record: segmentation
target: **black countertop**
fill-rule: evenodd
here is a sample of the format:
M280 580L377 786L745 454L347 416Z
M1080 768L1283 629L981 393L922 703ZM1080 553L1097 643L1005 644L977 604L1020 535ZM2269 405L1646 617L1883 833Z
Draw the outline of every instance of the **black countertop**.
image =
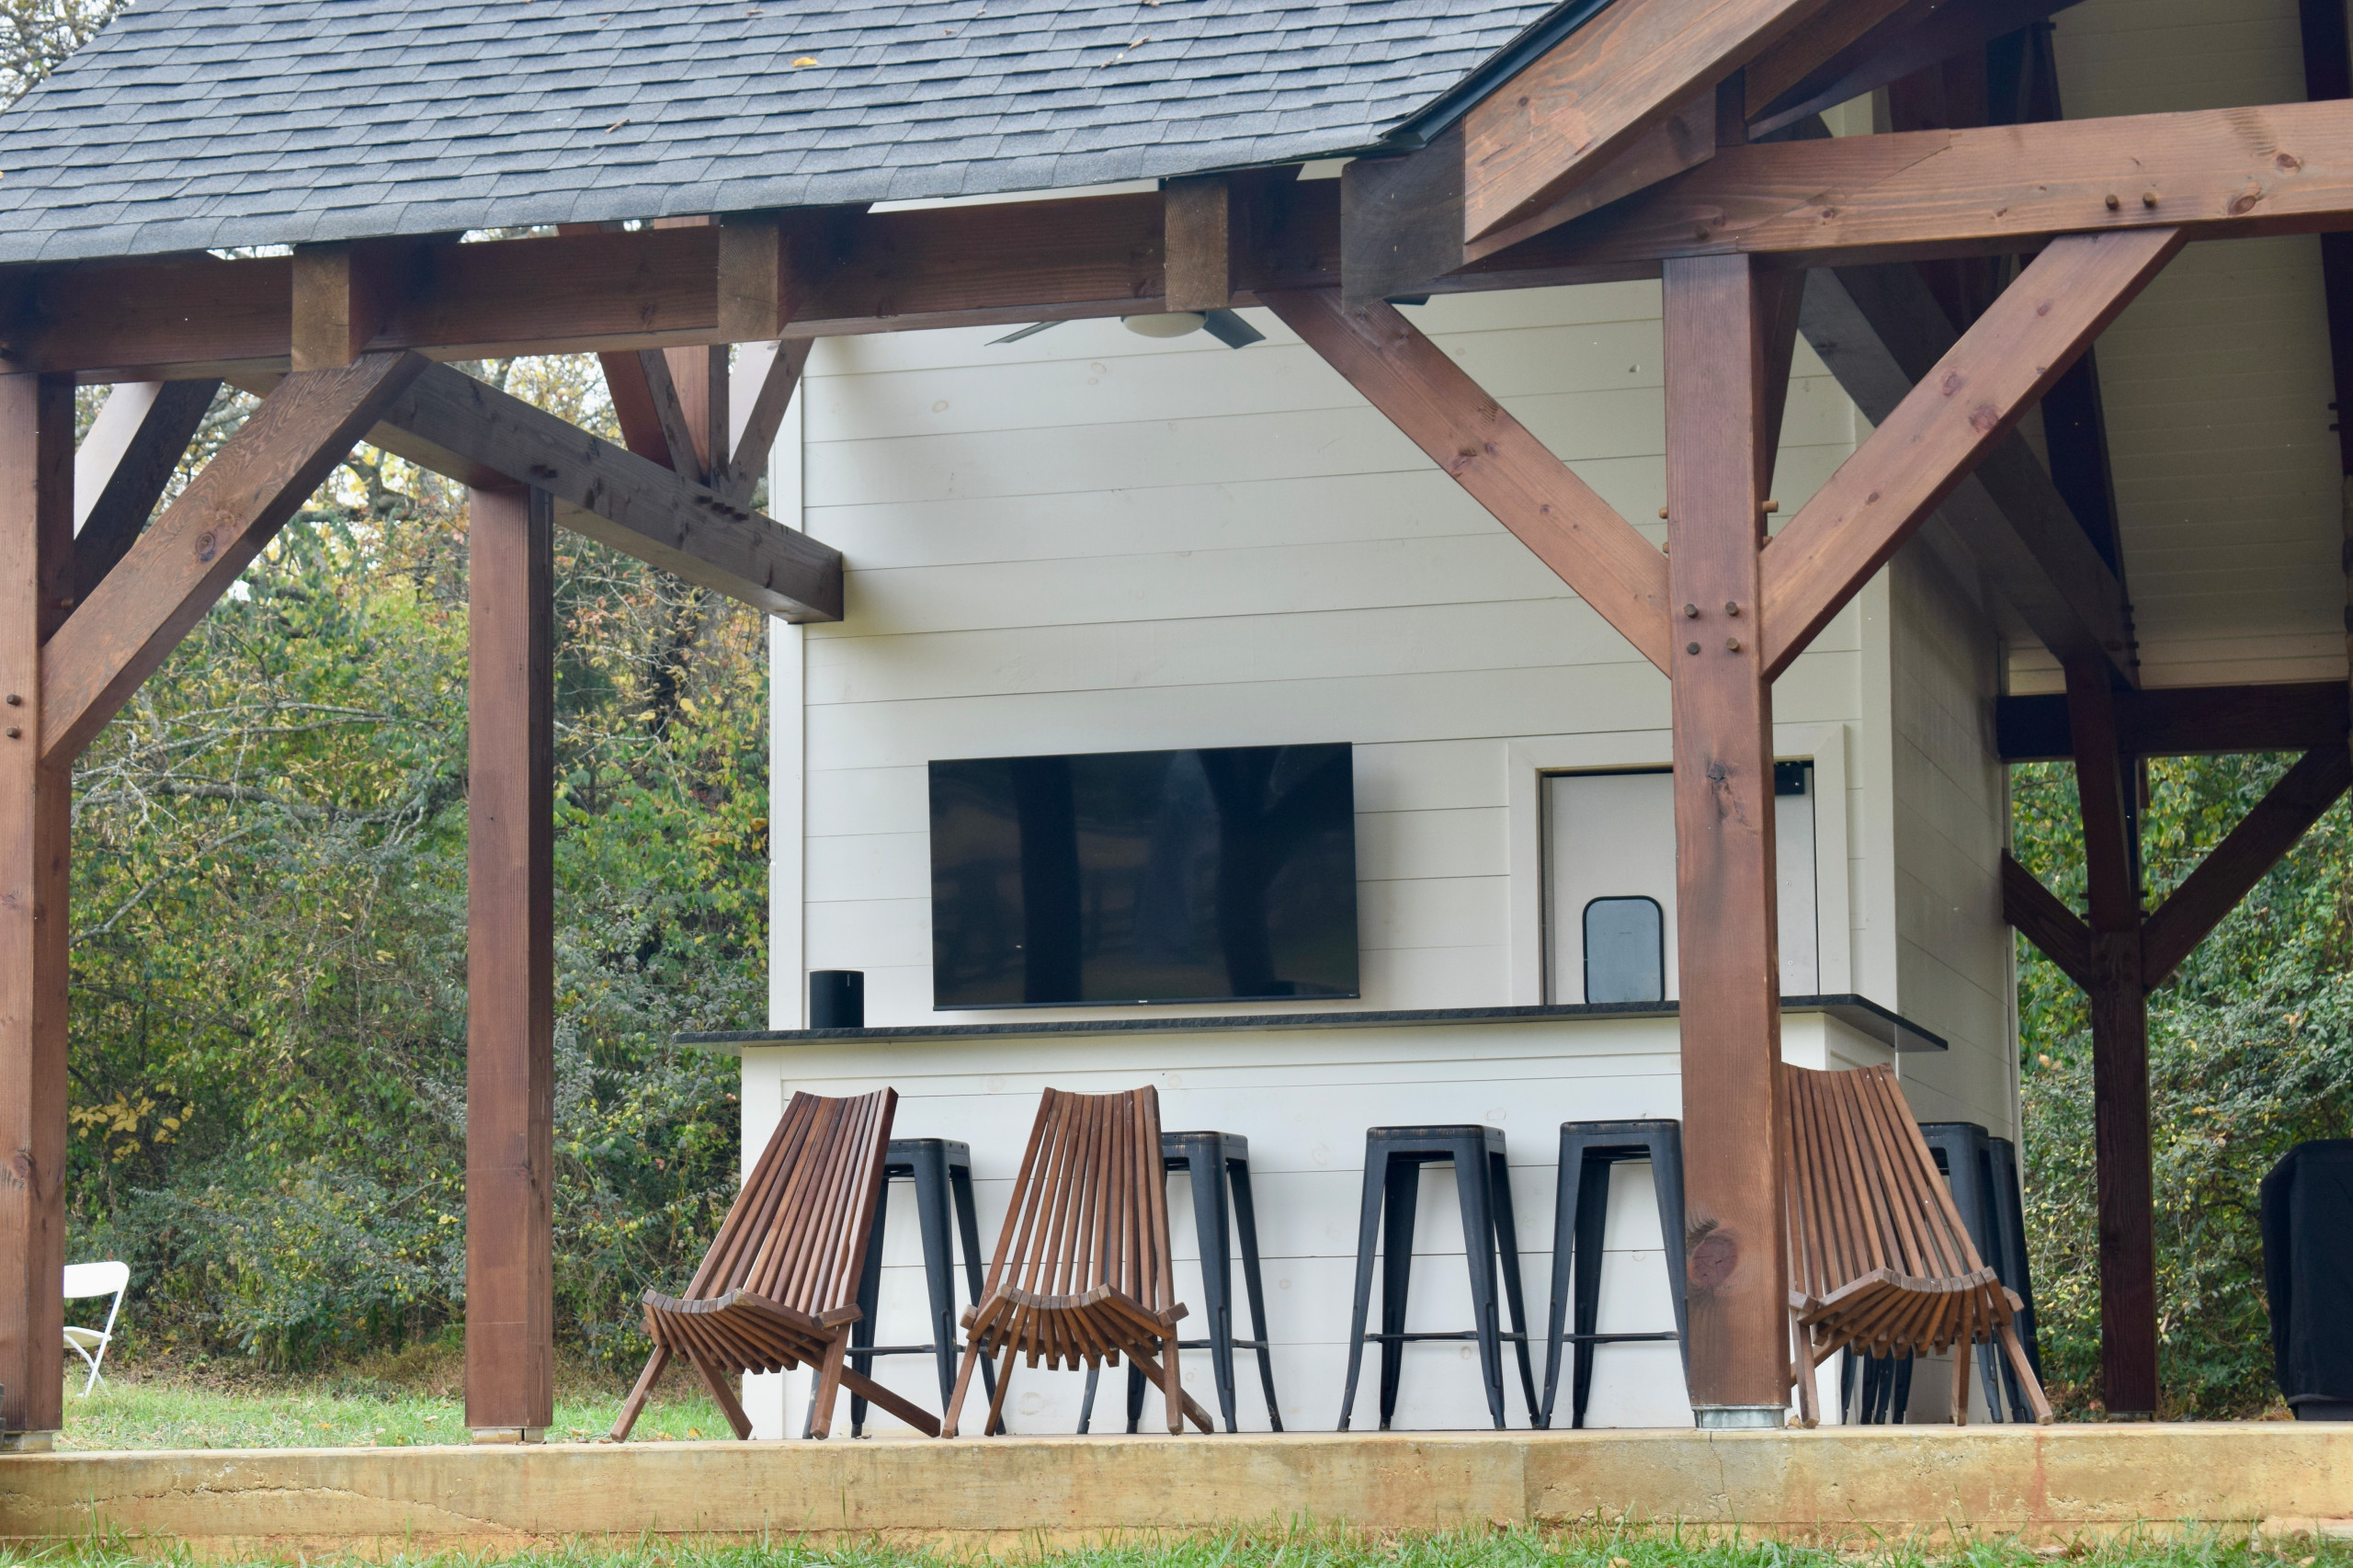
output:
M975 1024L918 1024L856 1028L727 1031L681 1034L673 1038L678 1045L719 1049L917 1040L1145 1033L1195 1033L1477 1025L1553 1020L1668 1018L1678 1015L1676 1002L1658 1003L1551 1005L1474 1008L1322 1012L1173 1017L1158 1015ZM1859 994L1783 996L1783 1014L1823 1013L1901 1053L1947 1050L1946 1040Z

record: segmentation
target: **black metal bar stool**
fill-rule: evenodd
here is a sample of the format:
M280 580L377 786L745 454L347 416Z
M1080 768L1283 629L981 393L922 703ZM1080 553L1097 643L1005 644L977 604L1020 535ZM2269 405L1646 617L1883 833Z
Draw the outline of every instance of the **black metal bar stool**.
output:
M1202 1273L1210 1338L1179 1341L1180 1349L1210 1349L1222 1415L1228 1433L1238 1431L1233 1352L1237 1348L1256 1351L1271 1431L1283 1430L1273 1381L1246 1137L1216 1131L1164 1131L1161 1141L1165 1170L1188 1174ZM1238 1235L1243 1278L1256 1337L1245 1341L1233 1338L1232 1254ZM1127 1378L1127 1431L1137 1432L1144 1402L1145 1380L1131 1364ZM1089 1367L1078 1431L1088 1432L1100 1368ZM1227 1224L1230 1195L1233 1224Z
M983 1274L968 1145L962 1142L923 1138L891 1140L886 1157L885 1180L878 1199L857 1299L862 1316L852 1327L850 1360L860 1375L870 1375L875 1358L928 1353L936 1358L943 1410L953 1388L960 1351L954 1295L955 1250L949 1232L951 1204L957 1241L961 1245L969 1302L977 1302L983 1288ZM928 1291L932 1342L921 1345L879 1346L874 1345L886 1218L892 1184L903 1180L914 1184L922 1251ZM861 1435L868 1406L866 1400L852 1397L851 1424L853 1436ZM994 1397L994 1369L985 1358L981 1369L987 1392Z
M1365 1343L1372 1338L1381 1344L1380 1426L1389 1430L1394 1414L1404 1344L1417 1340L1476 1340L1488 1402L1495 1429L1506 1426L1501 1355L1505 1338L1514 1342L1526 1403L1532 1418L1538 1403L1529 1348L1518 1244L1502 1130L1479 1124L1368 1129L1355 1295L1347 1378L1338 1429L1348 1430ZM1475 1326L1462 1331L1406 1333L1404 1326L1421 1167L1443 1162L1456 1169ZM1381 1327L1378 1335L1366 1333L1377 1232L1383 1263ZM1499 1261L1514 1332L1505 1335L1498 1325L1494 1283Z
M1595 1346L1608 1343L1676 1340L1682 1347L1688 1370L1688 1348L1685 1272L1683 1173L1679 1122L1671 1119L1562 1123L1543 1401L1534 1424L1541 1429L1552 1426L1564 1341L1572 1346L1572 1428L1583 1428L1589 1400ZM1614 1167L1630 1161L1648 1161L1653 1168L1658 1215L1676 1326L1673 1331L1603 1334L1596 1332L1608 1195ZM1573 1272L1574 1287L1573 1331L1563 1333Z
M2036 1323L2036 1311L2023 1215L2022 1188L2015 1147L2009 1140L1996 1137L1989 1139L1990 1167L1994 1177L1996 1218L2001 1221L1998 1247L2003 1261L1997 1265L2004 1284L2019 1296L2023 1304L2016 1322L2028 1361L2039 1381L2042 1375ZM2024 1422L2029 1415L2014 1379L2011 1382L2014 1415Z
M2003 1286L2017 1293L2030 1312L2031 1293L2023 1235L2022 1199L2018 1190L2015 1156L2006 1140L1995 1141L1982 1125L1965 1122L1921 1123L1922 1135L1952 1190L1955 1206L1981 1257L1995 1269ZM2021 1423L2031 1419L2024 1394L2008 1365L1996 1356L1980 1358L1979 1370L1991 1418L2002 1421L2006 1403L2009 1420ZM2030 1315L2020 1322L2020 1334L2032 1367L2040 1364Z

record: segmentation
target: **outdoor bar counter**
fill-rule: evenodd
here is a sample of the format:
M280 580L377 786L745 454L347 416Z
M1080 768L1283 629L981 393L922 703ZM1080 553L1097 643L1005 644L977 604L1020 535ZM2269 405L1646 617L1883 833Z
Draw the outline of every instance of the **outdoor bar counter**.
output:
M900 1094L894 1135L951 1139L970 1145L983 1256L993 1248L1042 1088L1096 1092L1155 1085L1165 1131L1216 1130L1247 1138L1279 1405L1285 1429L1326 1431L1337 1424L1346 1365L1366 1128L1398 1124L1485 1123L1506 1133L1537 1382L1541 1386L1560 1130L1563 1122L1680 1117L1679 1038L1674 1003L1393 1011L1307 1011L963 1022L679 1036L679 1043L744 1058L745 1165L749 1167L792 1091L847 1096L888 1085ZM1648 1166L1620 1165L1610 1194L1598 1328L1605 1333L1665 1330L1674 1326ZM1855 1067L1945 1049L1943 1040L1859 995L1784 998L1783 1056L1811 1067ZM1472 1320L1453 1177L1442 1165L1424 1174L1406 1325L1411 1331L1466 1329ZM1674 1344L1655 1340L1599 1346L1588 1418L1593 1426L1688 1426L1690 1415ZM1406 1346L1396 1422L1400 1429L1468 1429L1489 1425L1474 1346L1439 1340ZM903 1346L926 1342L925 1293L914 1207L900 1186L888 1213L878 1343ZM1072 1432L1077 1424L1083 1376L1018 1368L1006 1410L1014 1432ZM1170 1222L1188 1334L1205 1334L1192 1213L1183 1180L1170 1184ZM745 1405L764 1436L798 1432L806 1401L806 1377L751 1379ZM878 1361L875 1376L928 1407L938 1402L931 1358L911 1354ZM1242 1428L1267 1430L1265 1403L1245 1352L1235 1369ZM1118 1430L1124 1418L1123 1372L1105 1379L1095 1429ZM1182 1376L1197 1399L1216 1409L1208 1353L1186 1351ZM1368 1349L1354 1425L1375 1427L1378 1351ZM1510 1425L1528 1424L1515 1368L1505 1378ZM880 1437L909 1435L878 1412L868 1429ZM1235 1335L1248 1337L1247 1311L1237 1288ZM1144 1411L1147 1426L1162 1419L1154 1394Z

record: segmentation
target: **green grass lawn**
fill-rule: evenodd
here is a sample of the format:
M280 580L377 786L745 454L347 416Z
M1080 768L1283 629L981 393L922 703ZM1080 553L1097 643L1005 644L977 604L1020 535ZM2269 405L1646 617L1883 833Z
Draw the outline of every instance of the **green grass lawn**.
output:
M393 1446L466 1443L460 1358L445 1348L380 1359L311 1378L244 1374L224 1379L215 1369L152 1364L118 1369L85 1399L79 1375L68 1380L60 1451L170 1449ZM673 1369L634 1426L633 1442L731 1437L725 1419L689 1372ZM584 1440L608 1433L626 1396L627 1385L609 1376L570 1366L560 1371L552 1440Z
M1998 1542L1938 1552L1865 1540L1834 1551L1760 1540L1701 1541L1655 1530L1490 1531L1366 1535L1302 1529L1249 1534L1185 1536L1068 1550L1017 1549L988 1558L868 1544L812 1547L786 1538L758 1546L699 1546L654 1542L617 1550L582 1545L521 1553L472 1553L381 1559L401 1568L959 1568L980 1561L1014 1568L2044 1568L2063 1560L2095 1568L2353 1568L2353 1551L2341 1544L2297 1540L2251 1544L2245 1537L2218 1537L2165 1542L2128 1540L2062 1552ZM101 1568L172 1559L88 1542L35 1552L0 1549L0 1564L56 1564L60 1568Z

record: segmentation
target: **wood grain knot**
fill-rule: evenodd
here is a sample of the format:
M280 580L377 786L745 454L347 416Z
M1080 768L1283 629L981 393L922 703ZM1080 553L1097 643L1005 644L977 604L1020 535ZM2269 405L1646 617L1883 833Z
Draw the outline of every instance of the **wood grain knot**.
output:
M209 562L213 559L217 551L217 540L214 532L207 531L199 538L196 544L196 557L200 562Z
M1739 1248L1736 1239L1719 1228L1711 1231L1690 1247L1687 1261L1687 1278L1691 1290L1711 1293L1722 1287L1738 1267Z

